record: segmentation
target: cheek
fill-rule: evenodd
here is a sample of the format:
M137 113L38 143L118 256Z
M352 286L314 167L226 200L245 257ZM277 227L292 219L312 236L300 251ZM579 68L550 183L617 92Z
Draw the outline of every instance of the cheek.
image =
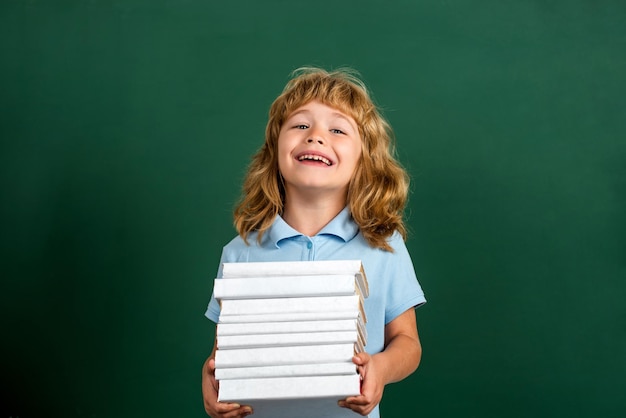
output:
M285 144L286 141L284 137L280 135L276 143L276 152L278 157L280 158L282 154L283 154L286 147Z
M276 149L278 165L279 170L283 170L284 169L286 164L290 161L290 154L289 149L284 142L284 141L279 140Z
M362 152L361 144L359 143L357 144L351 144L351 146L346 148L344 152L344 155L347 161L349 161L356 167L359 163L362 157Z
M362 163L362 157L360 154L359 156L355 161L353 169L353 175L357 172L359 167Z

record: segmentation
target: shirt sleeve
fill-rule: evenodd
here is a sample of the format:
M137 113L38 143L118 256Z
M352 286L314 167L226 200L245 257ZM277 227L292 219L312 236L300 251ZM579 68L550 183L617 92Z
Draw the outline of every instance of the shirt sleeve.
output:
M208 305L206 310L205 315L208 319L217 324L219 319L220 313L220 306L218 302L215 298L213 294L212 294ZM226 262L226 252L223 248L217 273L215 280L220 280L222 276L222 267L224 262Z
M426 303L425 295L417 278L411 257L400 234L395 233L392 238L390 243L394 250L385 267L388 273L386 276L389 280L386 284L385 324L387 324L409 309L418 307Z
M250 248L238 235L223 247L217 272L216 277L216 281L223 277L222 271L224 263L231 262L242 262L247 261ZM212 293L205 315L206 317L215 323L218 322L221 309L218 302ZM254 235L251 239L255 239Z

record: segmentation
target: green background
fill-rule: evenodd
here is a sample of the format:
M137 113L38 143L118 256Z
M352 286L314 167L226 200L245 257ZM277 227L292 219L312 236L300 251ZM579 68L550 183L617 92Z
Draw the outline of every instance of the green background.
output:
M249 158L262 142L268 107L295 68L304 65L357 68L395 129L400 159L412 175L412 193L407 215L411 234L407 244L429 303L417 311L424 352L421 366L411 378L387 388L382 406L383 417L618 417L626 410L626 215L626 3L620 0L330 1L93 0L89 1L4 0L0 7L0 190L2 369L2 417L204 417L200 391L200 366L212 347L212 324L203 317L222 246L234 236L230 214Z

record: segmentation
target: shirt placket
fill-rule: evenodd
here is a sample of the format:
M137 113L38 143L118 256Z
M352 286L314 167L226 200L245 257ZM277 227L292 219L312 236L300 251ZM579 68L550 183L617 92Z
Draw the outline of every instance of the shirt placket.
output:
M307 237L306 242L305 240L306 251L305 249L306 255L306 260L307 260L311 261L315 259L315 243L312 239Z

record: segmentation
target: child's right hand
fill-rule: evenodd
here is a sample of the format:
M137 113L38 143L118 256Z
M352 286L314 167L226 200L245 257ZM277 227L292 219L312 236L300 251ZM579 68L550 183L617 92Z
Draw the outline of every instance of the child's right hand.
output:
M205 410L208 415L213 418L232 418L245 417L253 413L250 406L241 406L235 403L223 403L217 401L218 387L218 383L215 377L215 360L211 355L205 362L202 369L202 390Z

